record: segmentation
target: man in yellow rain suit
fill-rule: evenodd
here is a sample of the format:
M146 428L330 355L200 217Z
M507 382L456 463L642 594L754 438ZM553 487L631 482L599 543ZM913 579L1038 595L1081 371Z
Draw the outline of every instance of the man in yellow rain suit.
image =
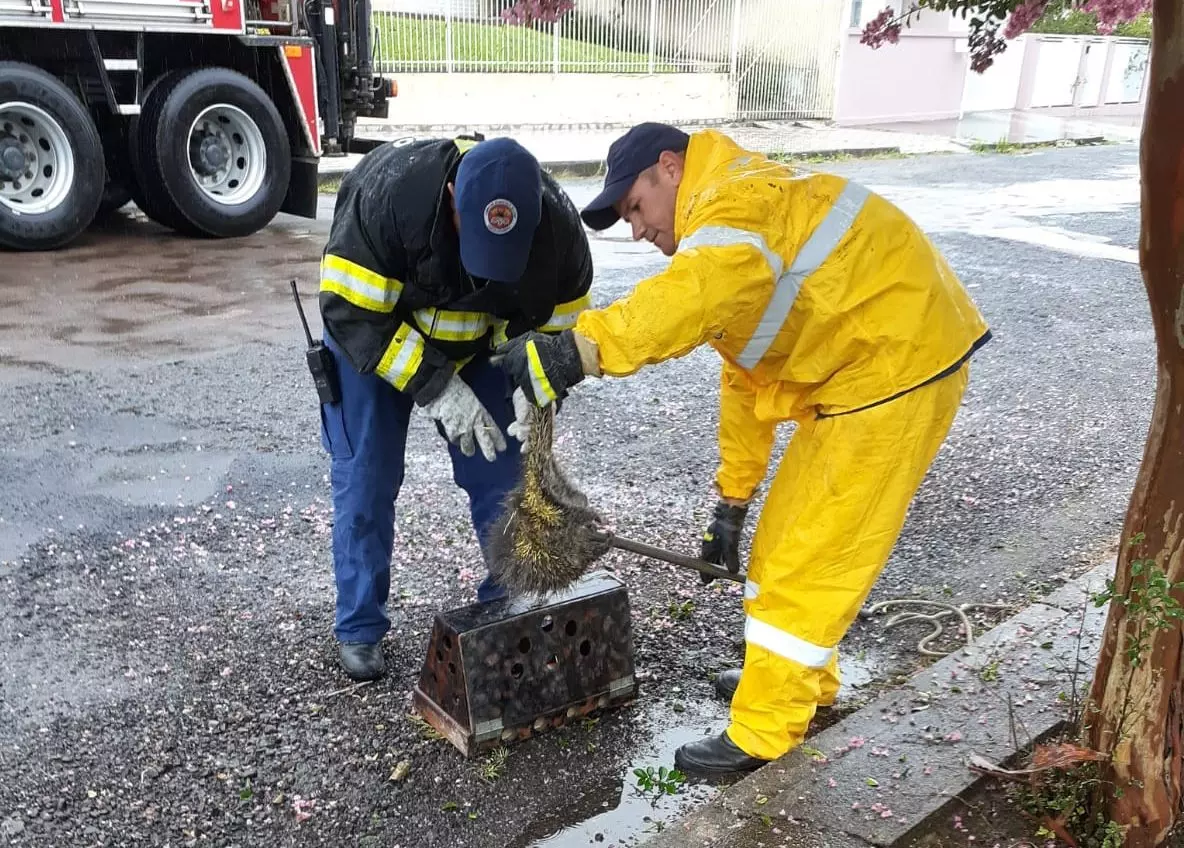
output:
M729 772L753 769L799 745L817 708L833 700L839 686L835 649L864 602L896 543L912 499L955 418L968 381L968 359L991 337L987 325L945 259L908 216L883 198L838 175L805 173L742 149L723 133L705 130L690 136L663 124L642 124L612 144L604 191L580 214L592 229L605 229L621 217L632 227L634 240L647 239L673 260L667 268L609 307L582 312L573 329L555 337L527 333L499 348L499 361L533 402L546 406L587 375L623 376L709 343L721 356L718 491L720 502L703 548L737 572L736 548L746 506L767 472L778 422L795 421L797 429L771 485L753 540L744 596L746 657L731 704L731 721L725 732L682 746L675 763L688 772Z

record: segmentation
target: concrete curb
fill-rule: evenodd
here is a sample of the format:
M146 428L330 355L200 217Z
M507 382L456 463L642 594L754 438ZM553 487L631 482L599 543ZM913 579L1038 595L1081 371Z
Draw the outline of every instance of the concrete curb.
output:
M1004 141L994 142L978 142L959 139L954 139L955 143L965 145L968 150L977 146L990 152L992 148L1006 148L1005 152L1009 150L1026 150L1058 147L1081 146L1095 146L1109 143L1105 136L1092 136L1088 137L1081 137L1019 142L1008 142Z
M972 647L954 652L835 725L808 739L805 745L726 788L710 802L664 827L661 833L642 843L647 848L753 848L778 845L817 848L856 848L901 846L922 834L928 822L981 779L965 766L971 752L997 763L1009 762L1029 746L1063 728L1071 678L1084 688L1096 661L1106 610L1089 603L1090 595L1101 590L1115 569L1112 561L1098 566L979 637Z

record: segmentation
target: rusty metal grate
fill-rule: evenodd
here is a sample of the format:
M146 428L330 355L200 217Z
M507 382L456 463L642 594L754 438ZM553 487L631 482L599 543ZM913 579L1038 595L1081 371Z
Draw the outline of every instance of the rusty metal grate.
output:
M567 590L543 601L519 598L469 606L436 614L426 657L413 697L414 708L467 757L497 745L520 740L596 710L618 706L636 697L638 686L634 672L629 600L624 585L605 571L589 572Z

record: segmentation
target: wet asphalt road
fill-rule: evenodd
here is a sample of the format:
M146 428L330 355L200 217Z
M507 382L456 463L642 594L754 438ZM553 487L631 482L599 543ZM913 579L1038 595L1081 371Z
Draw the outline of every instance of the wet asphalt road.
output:
M315 327L316 262L327 224L288 218L236 244L189 241L127 217L61 254L0 256L0 610L0 839L16 845L227 845L496 846L632 844L713 790L701 785L657 801L637 794L631 768L667 764L677 743L723 728L724 710L711 700L709 675L739 660L740 604L735 586L702 587L690 573L613 554L604 561L628 584L642 694L635 705L510 748L506 761L467 762L408 718L408 694L418 675L434 610L469 603L480 575L480 558L442 444L426 420L414 421L398 515L386 682L351 691L334 666L327 463L320 450L317 411L287 280L297 278ZM992 325L996 339L975 359L967 401L924 486L872 600L903 596L1019 604L1112 552L1142 449L1153 392L1153 339L1137 267L1137 151L1129 146L1046 151L1026 156L946 156L832 165L905 205L947 253ZM557 451L566 469L623 534L691 553L712 505L717 359L706 349L621 381L588 382L564 408ZM926 627L885 631L877 620L857 623L844 645L847 707L923 662L913 648ZM619 296L665 260L616 230L594 238L597 305ZM568 185L577 204L591 198L596 184L581 180Z

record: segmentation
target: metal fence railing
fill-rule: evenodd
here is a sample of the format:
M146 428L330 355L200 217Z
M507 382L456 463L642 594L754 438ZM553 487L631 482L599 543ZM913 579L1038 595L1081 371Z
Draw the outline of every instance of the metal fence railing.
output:
M839 32L844 29L844 2L837 0L738 0L742 10L736 38L739 47L732 68L732 83L736 98L736 119L750 119L784 117L833 116L839 56Z
M830 116L845 0L578 0L577 8L556 22L522 26L507 24L500 15L511 0L372 0L377 67L382 73L576 73L649 74L704 73L729 75L739 117Z
M566 15L556 24L542 23L527 27L506 24L499 14L503 4L493 0L373 0L373 14L378 62L382 72L452 72L625 73L728 72L738 0L613 0L581 0L576 11Z

